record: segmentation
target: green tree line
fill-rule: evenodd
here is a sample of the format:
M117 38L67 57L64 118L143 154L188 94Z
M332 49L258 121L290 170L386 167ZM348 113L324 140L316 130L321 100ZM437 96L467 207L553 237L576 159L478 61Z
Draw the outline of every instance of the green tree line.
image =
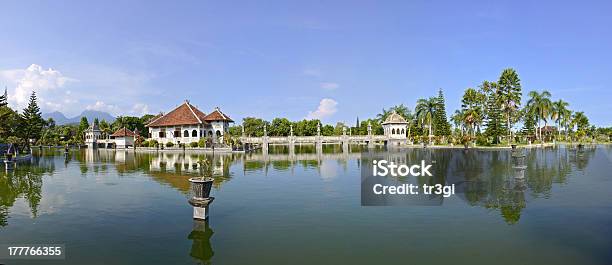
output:
M29 100L28 106L20 112L12 109L8 106L8 97L6 89L4 93L0 97L0 129L0 143L8 143L18 145L20 150L25 150L32 145L75 145L84 143L84 132L90 126L90 122L86 117L82 117L79 124L56 125L54 120L50 118L46 120L42 118L41 112L35 92L32 93ZM102 132L103 137L107 137L119 129L125 127L133 131L137 129L143 137L148 135L148 130L144 125L154 116L148 114L141 117L122 116L118 117L112 122L94 120L93 123L97 124Z

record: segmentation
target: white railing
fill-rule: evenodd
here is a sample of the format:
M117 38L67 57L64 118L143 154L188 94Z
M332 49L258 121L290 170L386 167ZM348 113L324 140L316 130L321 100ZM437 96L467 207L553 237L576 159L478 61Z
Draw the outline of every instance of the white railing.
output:
M270 143L315 143L319 141L324 143L349 141L350 142L382 141L388 140L389 138L383 135L357 135L355 136L344 135L340 136L276 136L254 137L240 137L241 143L247 143L256 144L265 142Z

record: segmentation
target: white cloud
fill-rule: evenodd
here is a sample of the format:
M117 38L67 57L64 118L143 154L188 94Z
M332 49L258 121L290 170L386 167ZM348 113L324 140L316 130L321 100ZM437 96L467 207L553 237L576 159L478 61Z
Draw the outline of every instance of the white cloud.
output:
M338 88L339 88L340 85L338 83L328 82L322 82L324 83L320 83L320 87L324 89L330 90L334 90Z
M123 108L119 106L113 104L109 104L102 101L96 101L94 104L88 105L85 108L89 110L101 111L109 113L115 116L122 116L126 115L141 116L145 114L149 114L149 105L142 103L136 103L130 108Z
M332 115L336 113L337 111L337 104L338 104L335 100L328 98L324 98L320 101L319 105L315 111L310 111L306 117L306 119L323 119Z
M92 110L99 111L108 112L114 115L120 114L120 110L121 110L118 106L110 104L108 104L102 101L96 101L94 104L86 106L87 111L88 110Z
M12 108L20 111L27 106L32 91L36 92L38 103L43 113L48 113L54 111L59 111L70 117L80 114L84 109L103 111L115 115L140 115L149 111L150 107L142 103L143 99L161 95L159 91L149 86L149 81L156 76L141 69L123 69L94 64L79 65L73 68L71 77L66 76L62 72L50 68L46 69L37 64L33 64L26 68L0 70L0 88L2 92L5 84L8 89L9 103ZM78 80L78 86L74 85ZM72 77L74 74L78 79Z
M36 92L42 109L59 110L66 102L66 100L71 101L69 98L56 99L53 94L58 94L59 90L63 89L67 83L76 81L78 80L65 76L60 72L50 68L45 70L41 65L33 64L25 69L13 69L0 71L0 78L14 86L14 89L9 90L9 103L13 108L22 109L26 107L29 101L29 98L32 92Z
M131 112L133 115L140 116L147 114L151 114L149 112L149 106L146 104L141 103L137 103L133 105Z

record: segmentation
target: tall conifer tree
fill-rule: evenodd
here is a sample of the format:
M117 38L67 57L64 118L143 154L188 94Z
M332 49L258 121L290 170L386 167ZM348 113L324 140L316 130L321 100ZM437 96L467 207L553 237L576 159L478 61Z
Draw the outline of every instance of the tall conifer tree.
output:
M497 83L493 82L489 82L485 81L481 87L486 96L486 127L485 134L488 136L493 138L493 143L499 143L499 137L504 135L505 130L504 125L504 121L501 108L501 104L499 93L499 89Z
M450 135L450 125L447 119L446 111L445 106L445 101L442 89L440 88L438 92L437 103L434 116L434 123L435 135L446 136Z
M35 141L39 139L45 122L41 115L40 109L37 103L36 93L32 92L28 106L23 110L22 118L21 131L23 138L28 146L31 140Z

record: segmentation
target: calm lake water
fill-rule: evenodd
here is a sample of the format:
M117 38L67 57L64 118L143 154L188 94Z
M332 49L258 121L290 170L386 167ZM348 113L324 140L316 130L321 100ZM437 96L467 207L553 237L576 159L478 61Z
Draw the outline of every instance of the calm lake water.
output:
M66 261L4 260L4 264L612 264L612 147L599 146L579 151L563 148L526 150L525 177L522 181L515 178L509 151L408 150L410 160L430 159L436 162L441 181L464 180L463 191L449 198L439 198L439 206L365 207L360 206L360 154L356 147L349 153L343 153L341 148L327 146L320 155L311 147L298 147L294 155L288 155L286 148L273 148L267 156L260 154L196 155L177 153L140 153L106 150L75 150L65 156L62 152L44 151L33 157L30 163L19 164L15 170L6 172L2 164L0 176L0 244L27 243L56 243L66 245ZM195 162L202 158L214 159L216 180L212 193L215 198L208 224L192 220L192 209L187 200L189 196L189 177L198 175Z

